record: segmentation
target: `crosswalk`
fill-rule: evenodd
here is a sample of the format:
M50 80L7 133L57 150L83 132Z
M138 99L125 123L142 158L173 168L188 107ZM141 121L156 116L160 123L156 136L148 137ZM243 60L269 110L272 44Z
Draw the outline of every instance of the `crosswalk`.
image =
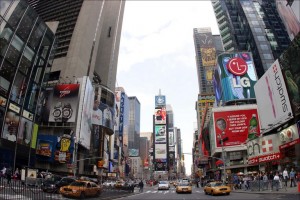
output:
M162 191L154 190L150 190L142 192L144 193L159 194L163 194L174 193L177 191L173 190ZM203 191L192 191L198 193L203 193Z

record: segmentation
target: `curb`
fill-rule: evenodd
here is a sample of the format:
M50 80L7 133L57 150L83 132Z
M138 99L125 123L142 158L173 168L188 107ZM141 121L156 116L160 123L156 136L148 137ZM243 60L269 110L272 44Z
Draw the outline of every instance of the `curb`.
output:
M295 192L297 193L293 192L283 192L279 191L267 192L251 191L232 191L232 192L236 193L240 193L255 194L289 194L296 195L300 195L300 192Z

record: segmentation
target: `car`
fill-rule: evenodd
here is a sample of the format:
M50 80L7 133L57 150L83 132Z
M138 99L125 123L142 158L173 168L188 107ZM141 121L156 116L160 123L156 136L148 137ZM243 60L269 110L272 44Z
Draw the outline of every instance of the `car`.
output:
M55 185L56 191L59 192L61 187L69 185L77 180L76 179L75 177L62 177L62 179L58 181Z
M50 176L52 177L48 178L42 182L41 187L42 191L44 192L55 193L57 190L56 183L57 183L63 178L59 176Z
M85 199L85 197L97 197L101 195L102 191L102 187L91 181L85 181L79 180L69 184L71 185L61 187L60 190L61 195L65 197L71 197L76 198Z
M109 180L105 182L104 181L103 186L108 187L115 187L116 182L114 181Z
M162 189L166 190L169 190L170 189L170 185L168 181L159 181L158 186L158 190L164 190Z
M192 186L187 182L180 182L176 187L176 193L192 193Z
M118 180L117 182L116 180L115 187L116 188L122 188L125 184L126 183L122 180Z
M221 182L211 182L207 184L204 188L204 192L206 195L209 194L214 195L221 194L225 194L229 195L231 191L231 188L225 184Z

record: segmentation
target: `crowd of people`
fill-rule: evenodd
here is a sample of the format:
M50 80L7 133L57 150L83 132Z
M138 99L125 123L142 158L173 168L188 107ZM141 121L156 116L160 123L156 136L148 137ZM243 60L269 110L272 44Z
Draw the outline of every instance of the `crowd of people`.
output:
M254 189L250 187L259 187L259 189L264 190L269 190L267 189L274 190L274 189L278 192L279 188L286 187L295 187L297 186L296 182L299 181L300 177L300 172L296 173L296 171L292 168L289 172L286 168L282 171L278 171L262 172L254 174L250 174L242 175L238 176L237 174L232 174L232 177L233 189L242 189L247 190Z

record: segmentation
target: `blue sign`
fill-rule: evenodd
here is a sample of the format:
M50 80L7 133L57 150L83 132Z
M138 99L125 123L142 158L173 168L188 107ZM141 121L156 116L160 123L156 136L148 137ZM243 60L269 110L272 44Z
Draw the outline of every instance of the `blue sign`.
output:
M155 96L155 106L156 108L161 107L167 106L166 105L166 97L163 95L158 95L160 96Z

